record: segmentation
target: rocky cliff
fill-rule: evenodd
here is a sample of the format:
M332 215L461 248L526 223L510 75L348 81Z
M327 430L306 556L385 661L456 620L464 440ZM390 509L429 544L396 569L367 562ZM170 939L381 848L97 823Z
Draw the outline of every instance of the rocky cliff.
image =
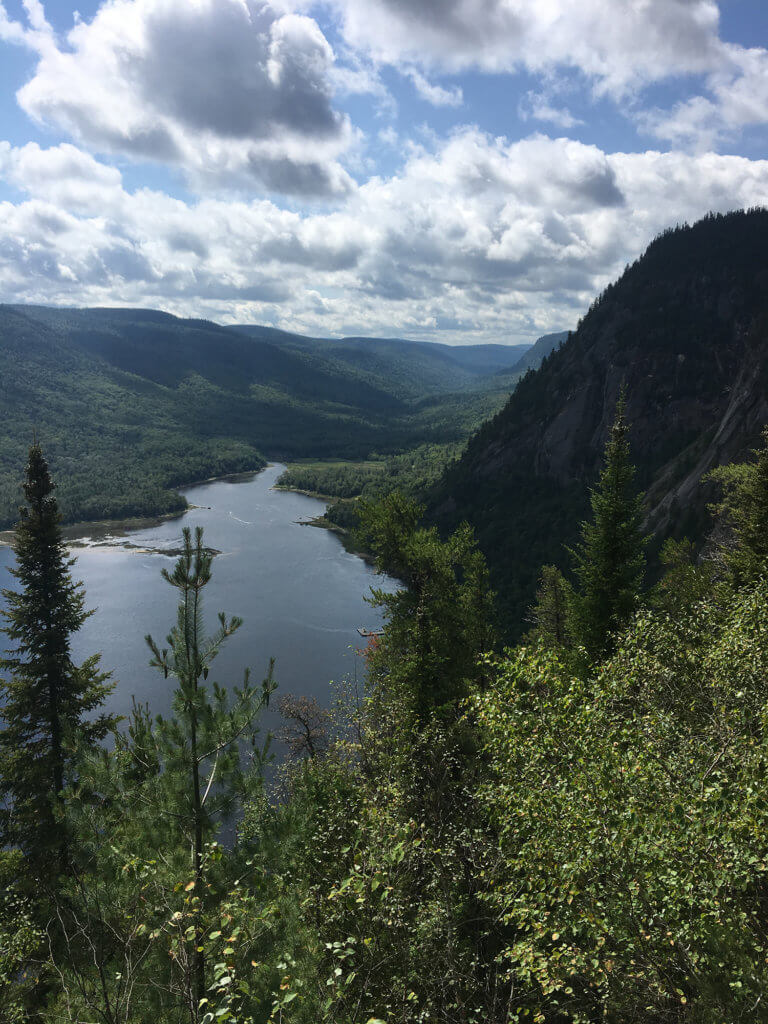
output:
M566 564L562 544L572 542L587 508L589 486L596 480L619 389L626 384L628 416L639 487L645 490L648 526L657 536L669 533L701 536L706 529L707 492L700 479L713 466L747 456L768 416L768 210L755 210L718 216L666 232L595 301L575 332L534 371L523 378L505 408L475 436L462 459L449 472L431 499L434 515L447 526L465 517L474 525L492 566L511 634L518 632L542 562Z

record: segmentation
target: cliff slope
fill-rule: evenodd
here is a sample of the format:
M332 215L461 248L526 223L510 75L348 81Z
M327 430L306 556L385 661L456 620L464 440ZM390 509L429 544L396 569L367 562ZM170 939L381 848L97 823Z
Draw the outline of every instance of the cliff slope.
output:
M491 564L510 635L519 634L543 562L568 565L562 544L573 542L587 509L588 489L596 479L620 387L626 383L628 414L639 485L646 493L648 527L659 537L671 533L700 537L706 528L707 490L700 477L713 466L746 456L768 417L768 210L754 210L708 217L699 223L667 231L597 299L568 340L521 380L503 411L482 427L432 495L432 514L447 527L465 518L474 525Z

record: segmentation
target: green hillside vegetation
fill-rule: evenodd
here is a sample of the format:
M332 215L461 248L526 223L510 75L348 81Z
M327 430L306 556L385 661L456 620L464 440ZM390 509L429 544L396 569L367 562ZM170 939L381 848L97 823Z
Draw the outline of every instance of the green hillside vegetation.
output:
M504 408L473 435L462 456L427 497L430 517L448 532L464 519L472 524L489 562L507 637L518 638L525 629L525 612L533 599L540 565L553 564L566 571L562 545L573 544L588 509L588 487L597 477L601 454L621 386L627 385L627 410L639 488L645 492L644 517L657 552L664 537L688 535L698 545L710 527L707 505L713 497L712 484L701 484L708 471L730 460L741 460L754 445L768 416L768 211L761 209L707 217L697 224L668 230L600 296L568 339L521 379ZM660 572L658 562L651 560L651 575Z
M414 342L401 339L358 338L330 339L311 338L254 326L239 326L231 329L268 342L287 351L314 356L335 367L341 373L352 373L360 379L393 392L403 399L415 399L448 391L483 390L498 388L498 381L484 379L500 373L510 373L532 346L525 345L477 345L455 346L429 342Z
M569 332L565 331L547 334L539 338L522 356L512 369L514 373L522 375L530 369L538 369L545 358L555 351L567 340ZM497 373L505 373L502 368Z
M399 453L424 443L445 444L463 441L486 417L497 411L507 397L507 385L486 374L490 357L482 352L480 369L472 373L445 359L441 347L398 341L396 358L385 359L388 342L372 342L380 366L375 374L301 344L288 348L204 321L182 320L157 311L108 309L80 310L0 306L0 439L0 527L13 523L20 496L16 479L27 445L36 436L44 442L54 474L60 479L60 506L66 521L161 514L182 509L186 503L174 490L181 485L214 476L262 468L267 458L367 458L371 452ZM354 343L363 365L366 341Z
M384 456L362 462L306 462L290 464L278 480L277 487L306 492L332 501L323 518L329 523L353 532L359 524L358 499L374 500L396 491L409 497L416 498L440 479L447 466L460 455L463 444L443 445L422 445L400 455Z
M453 443L441 445L423 445L402 454L357 463L333 461L291 463L278 482L278 486L306 492L324 498L334 499L323 517L328 523L348 531L354 531L359 523L356 500L361 497L368 499L381 498L395 490L416 499L424 497L439 481L448 468L460 457L465 445ZM495 372L494 378L511 392L527 369L538 367L545 357L567 338L567 332L542 336L512 368L505 366ZM491 403L495 398L495 391L489 396L481 394L461 407L467 427L473 420L484 421L491 413ZM476 346L465 350L468 354L479 348L476 366L484 372L491 364L488 360L499 361L498 346ZM444 406L449 416L455 416L457 410L451 402L429 400L421 404L435 412L440 405ZM462 366L467 359L462 355Z
M756 459L718 472L718 527L707 561L692 561L690 545L668 542L665 575L650 590L643 585L644 546L624 408L620 403L577 547L565 557L580 567L573 586L545 568L528 638L515 648L498 648L487 567L466 525L445 538L422 520L424 508L399 493L362 505L362 528L380 571L397 574L405 586L395 594L374 590L371 600L384 610L385 632L369 640L367 690L341 688L332 716L296 699L283 704L295 759L283 766L278 794L265 794L263 744L256 736L258 710L272 692L271 666L262 685L227 692L207 677L215 651L241 623L225 616L209 640L200 633L199 609L212 567L201 537L186 537L184 553L166 579L179 591L179 613L165 652L150 640L153 662L176 690L171 717L152 720L141 707L107 750L94 747L72 716L62 793L25 757L0 758L0 781L6 793L48 795L50 809L15 832L13 808L1 818L0 997L8 1021L192 1024L418 1024L435 1021L469 1024L705 1023L760 1020L768 986L766 830L768 826L768 552L768 430ZM32 670L6 663L4 687L19 695ZM66 835L66 856L40 864L40 847ZM232 745L246 735L254 754L245 773ZM43 616L20 640L34 650L48 627ZM82 608L82 597L60 579L57 600ZM64 551L48 524L35 543ZM228 812L239 820L235 839L222 843ZM18 742L46 745L46 729ZM27 494L37 494L31 459Z

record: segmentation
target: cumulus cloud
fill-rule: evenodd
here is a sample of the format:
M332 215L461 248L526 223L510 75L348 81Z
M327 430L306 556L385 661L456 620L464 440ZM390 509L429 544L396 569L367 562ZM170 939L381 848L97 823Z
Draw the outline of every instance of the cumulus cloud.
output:
M350 44L366 51L382 62L424 64L454 71L474 67L494 72L524 67L537 72L559 66L578 68L593 79L599 91L621 95L640 84L670 75L711 72L719 63L721 46L718 35L718 7L714 0L628 0L618 3L605 0L515 0L333 0L341 15L344 34Z
M733 45L725 45L722 66L708 77L707 86L711 98L700 94L680 102L670 111L656 109L645 113L640 117L642 126L657 137L675 144L689 144L702 150L713 147L723 138L731 138L746 126L768 123L768 50L757 48L748 49Z
M350 122L333 107L333 51L314 19L256 0L114 0L101 6L91 21L78 21L60 45L47 24L39 0L26 3L28 26L11 21L0 3L0 37L30 46L39 56L34 76L18 93L18 102L31 117L67 132L71 137L99 151L176 164L195 182L244 188L256 186L272 191L304 195L340 195L354 187L338 160L355 138Z
M25 201L0 203L0 301L157 306L182 314L208 316L221 321L256 321L317 334L360 333L433 337L439 326L445 340L518 340L574 324L596 294L667 225L712 211L768 203L768 163L731 156L670 153L606 153L591 145L539 135L512 144L475 130L463 130L433 149L414 150L399 175L365 182L338 211L299 214L269 202L207 198L190 204L150 190L127 191L116 172L69 146L41 149L0 144L0 176L27 190ZM75 187L86 175L94 185L91 201Z
M107 209L121 189L122 177L117 169L103 164L74 146L65 143L45 150L35 142L15 149L6 142L0 142L0 177L18 189L30 192L39 198L75 213Z

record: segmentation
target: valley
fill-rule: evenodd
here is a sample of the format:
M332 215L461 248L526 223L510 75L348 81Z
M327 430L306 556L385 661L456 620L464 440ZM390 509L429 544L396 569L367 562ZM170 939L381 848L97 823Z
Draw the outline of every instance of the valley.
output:
M59 498L65 521L153 515L184 509L177 489L191 481L261 468L267 459L316 458L366 458L372 453L399 453L422 444L457 444L503 404L515 379L514 368L524 350L494 346L456 348L402 341L329 342L288 336L261 328L228 328L148 310L66 310L0 305L0 526L13 525L18 501L18 467L33 436L43 440L60 483Z
M158 1020L374 1024L639 1021L690 1024L752 1019L766 987L765 879L768 502L768 211L750 209L663 232L594 302L573 333L545 336L524 352L423 346L396 339L309 339L257 327L227 328L150 311L0 307L6 433L2 483L7 519L25 455L27 510L0 561L7 577L0 775L14 812L0 817L7 890L28 915L0 914L0 929L16 938L7 988L16 1005L57 1024L63 1007L96 1008L106 1024L128 970L142 1018L149 1007ZM57 493L66 518L162 513L157 521L82 527L68 549L57 522ZM52 686L40 640L59 643L60 718L50 714ZM26 448L12 414L34 435L44 429L57 470L56 491L40 444ZM63 765L69 783L52 797L40 763ZM183 489L184 476L257 470ZM61 745L60 720L77 729L78 748Z

